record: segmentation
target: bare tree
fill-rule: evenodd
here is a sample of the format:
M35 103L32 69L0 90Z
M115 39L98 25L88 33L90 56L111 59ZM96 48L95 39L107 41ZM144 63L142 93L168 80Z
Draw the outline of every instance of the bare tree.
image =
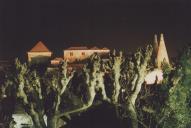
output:
M72 78L73 76L73 72L68 72L67 67L67 63L65 60L60 67L59 71L47 71L46 76L45 74L44 82L46 87L45 88L47 93L45 94L46 98L50 96L51 99L52 97L52 101L48 100L48 102L46 102L50 105L46 105L49 107L46 109L47 121L47 127L50 128L55 128L59 127L58 124L59 120L61 117L61 113L63 113L61 108L60 108L62 97L67 87L69 82Z
M136 128L138 127L138 123L137 114L135 108L135 103L138 95L144 82L145 76L146 76L148 72L147 68L152 54L152 48L149 44L146 48L147 49L137 49L139 50L135 53L133 58L128 63L125 67L127 69L126 72L124 72L121 74L126 76L125 80L129 82L122 82L122 87L124 88L124 92L126 93L124 97L121 98L125 101L123 105L124 105L125 112L126 112L129 119L130 119L131 125L132 128ZM123 81L123 78L122 79Z
M68 110L68 111L63 114L66 115L83 111L92 106L93 104L94 99L96 95L97 90L101 90L101 95L102 93L103 100L109 101L109 99L106 94L104 83L104 74L106 74L102 70L101 58L96 54L92 56L91 55L90 62L84 66L83 71L85 75L85 79L86 87L87 92L86 93L87 101L84 101L84 105L83 103L82 107L72 110Z
M111 56L108 63L105 66L106 70L110 70L109 71L112 75L114 89L112 97L112 102L116 107L118 115L119 116L123 118L121 119L129 118L130 120L131 126L129 127L133 128L137 128L138 127L138 123L137 114L135 108L135 103L138 95L144 82L145 77L147 74L147 69L152 53L152 48L149 44L145 49L138 49L136 53L135 53L133 57L123 57L121 51L118 56L114 50L114 52Z
M87 93L86 94L87 100L81 102L83 103L70 107L72 108L62 108L62 102L63 96L68 87L69 83L73 77L74 72L69 72L67 67L67 63L65 60L58 70L47 70L44 76L39 76L35 70L31 71L27 64L23 64L16 58L15 65L15 69L14 80L10 79L16 87L16 96L18 100L16 101L20 101L24 106L25 111L30 115L33 121L35 128L56 128L60 127L59 123L61 118L64 116L68 117L72 114L81 112L87 109L92 106L97 90L101 90L102 95L104 100L109 100L106 94L103 77L105 73L101 69L102 67L100 58L97 54L91 57L90 63L85 66L84 67L83 71L85 75L85 80ZM44 116L47 116L47 126L45 119L44 121Z
M117 104L118 103L121 86L120 84L121 70L121 66L124 60L123 55L123 54L121 51L118 56L116 52L115 49L111 55L110 54L109 61L104 64L104 68L106 72L107 70L111 75L113 79L114 83L113 84L114 88L112 93L111 102L115 104Z
M137 128L138 126L137 114L135 108L135 104L137 97L139 93L145 77L147 73L147 68L152 52L152 47L147 45L146 49L140 49L136 52L132 58L125 58L121 52L117 55L115 51L113 53L110 57L108 62L104 63L98 55L96 54L91 57L89 63L84 66L83 71L85 78L86 100L81 103L68 108L63 108L62 105L63 96L68 88L69 83L73 77L74 72L69 72L67 67L67 63L65 60L61 65L58 70L47 71L44 76L39 76L36 71L30 69L27 64L23 64L16 58L15 65L15 69L14 80L10 79L16 87L16 94L17 98L21 100L25 110L31 117L36 128L58 128L60 119L64 116L68 117L72 114L81 112L86 110L92 106L94 99L96 95L97 91L100 91L103 99L112 103L116 106L116 110L122 110L122 114L118 115L125 119L126 114L132 122L132 128ZM114 82L113 85L113 92L111 98L108 98L105 87L104 82L104 76L106 73L107 70L109 74L111 74ZM46 114L47 118L47 126L43 118Z
M73 76L72 72L69 76L67 73L67 62L64 62L61 68L57 73L56 75L51 72L47 72L45 79L48 75L49 78L46 79L44 83L45 83L45 90L42 91L42 79L37 75L36 71L29 71L29 70L26 64L21 64L19 60L17 58L15 62L16 70L15 81L14 81L17 86L17 92L16 90L17 98L21 99L22 102L26 111L31 117L33 121L35 128L47 128L45 127L52 128L58 128L58 121L60 117L60 109L61 97L65 91L69 82ZM53 96L54 100L52 104L47 107L51 107L47 109L45 105L45 101L47 100L47 96L51 94L55 95ZM43 117L46 115L47 117L47 127L46 125Z

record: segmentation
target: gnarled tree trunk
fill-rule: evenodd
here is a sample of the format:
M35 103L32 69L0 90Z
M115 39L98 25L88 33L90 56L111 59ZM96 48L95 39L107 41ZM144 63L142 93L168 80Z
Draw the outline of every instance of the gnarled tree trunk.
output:
M47 128L58 128L58 123L59 119L58 116L54 115L50 116L48 116L47 119L48 120L47 123Z
M137 113L135 109L135 105L132 104L131 99L129 99L126 104L126 111L128 115L128 119L129 121L127 122L131 123L129 125L130 127L128 128L138 128L138 124Z
M147 74L147 69L152 53L152 48L151 46L147 46L145 50L141 49L140 49L136 52L132 58L129 58L124 61L125 62L122 66L122 57L114 57L113 69L114 85L114 91L115 93L113 94L114 100L114 105L119 104L120 107L116 107L116 109L121 109L116 111L120 113L119 115L122 120L127 121L129 122L127 127L130 128L138 128L138 122L137 113L135 107L135 103L138 95L144 82L145 77ZM120 97L119 99L119 93L120 93L124 95Z
M34 127L37 128L46 128L46 124L45 124L43 116L39 116L39 114L37 113L32 113L34 114L30 114L31 118L32 118Z

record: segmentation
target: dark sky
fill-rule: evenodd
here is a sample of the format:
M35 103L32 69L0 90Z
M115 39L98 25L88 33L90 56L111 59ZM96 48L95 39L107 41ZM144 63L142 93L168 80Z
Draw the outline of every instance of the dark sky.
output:
M0 0L0 59L7 58L11 59L18 56L21 57L25 56L27 51L31 49L38 40L45 42L49 49L55 53L55 56L61 56L63 49L72 46L78 46L83 45L92 46L96 45L100 47L105 46L111 48L115 48L125 50L128 52L133 51L137 48L153 41L153 35L156 33L164 33L166 43L169 54L172 56L176 55L178 49L180 49L185 44L190 43L191 39L191 3L187 0L130 0L55 0Z

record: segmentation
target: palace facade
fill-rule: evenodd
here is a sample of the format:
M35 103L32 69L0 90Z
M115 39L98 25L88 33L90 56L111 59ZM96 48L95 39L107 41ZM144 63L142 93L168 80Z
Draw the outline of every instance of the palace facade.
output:
M71 47L67 49L66 49L62 52L64 52L64 54L63 58L67 60L69 60L67 61L71 63L73 62L86 60L86 59L90 58L90 56L96 53L100 55L105 55L110 53L110 50L107 48L102 48L94 47L90 48L86 47Z
M83 64L79 62L81 62L87 59L92 55L95 53L101 55L109 55L110 51L110 49L106 48L101 48L95 47L89 48L85 46L77 47L70 47L66 49L63 50L63 57L57 57L53 59L52 58L52 52L47 48L43 42L39 41L28 53L27 51L28 57L28 62L31 63L38 63L49 62L52 66L56 66L60 64L63 60L67 60L69 63L69 67L70 69L81 68L83 67ZM163 78L163 74L161 68L162 63L165 62L168 64L169 64L169 59L165 43L163 34L161 34L160 37L159 41L156 34L154 37L154 41L153 46L154 49L153 54L153 59L155 62L155 68L153 71L149 72L145 79L146 84L152 84L156 82L156 78L157 79L157 83L160 83L161 82Z

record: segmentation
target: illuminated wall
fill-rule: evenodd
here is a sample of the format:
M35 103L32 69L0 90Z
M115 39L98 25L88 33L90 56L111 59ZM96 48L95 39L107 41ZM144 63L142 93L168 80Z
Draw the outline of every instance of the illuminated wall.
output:
M28 62L33 63L41 63L48 62L48 61L50 58L52 54L52 53L45 45L42 41L38 41L40 42L37 42L35 46L28 52L27 51L28 58Z
M160 68L161 68L161 65L163 62L164 61L169 64L169 60L167 51L164 40L163 34L161 34L160 40L158 48L157 59L157 67Z
M67 59L69 63L70 62L79 61L84 60L88 58L93 54L95 53L102 54L107 54L111 51L109 49L105 49L95 50L87 49L89 50L64 50L64 59Z
M156 83L158 84L162 82L163 78L163 74L162 70L158 69L154 69L156 70L149 72L145 78L145 81L147 85L153 84Z
M63 61L65 60L62 58L56 58L52 60L51 61L51 65L58 65Z
M52 53L50 52L28 52L28 62L33 62L31 63L35 62L33 63L38 62L36 63L40 62L38 63L42 62L47 61L51 58Z

